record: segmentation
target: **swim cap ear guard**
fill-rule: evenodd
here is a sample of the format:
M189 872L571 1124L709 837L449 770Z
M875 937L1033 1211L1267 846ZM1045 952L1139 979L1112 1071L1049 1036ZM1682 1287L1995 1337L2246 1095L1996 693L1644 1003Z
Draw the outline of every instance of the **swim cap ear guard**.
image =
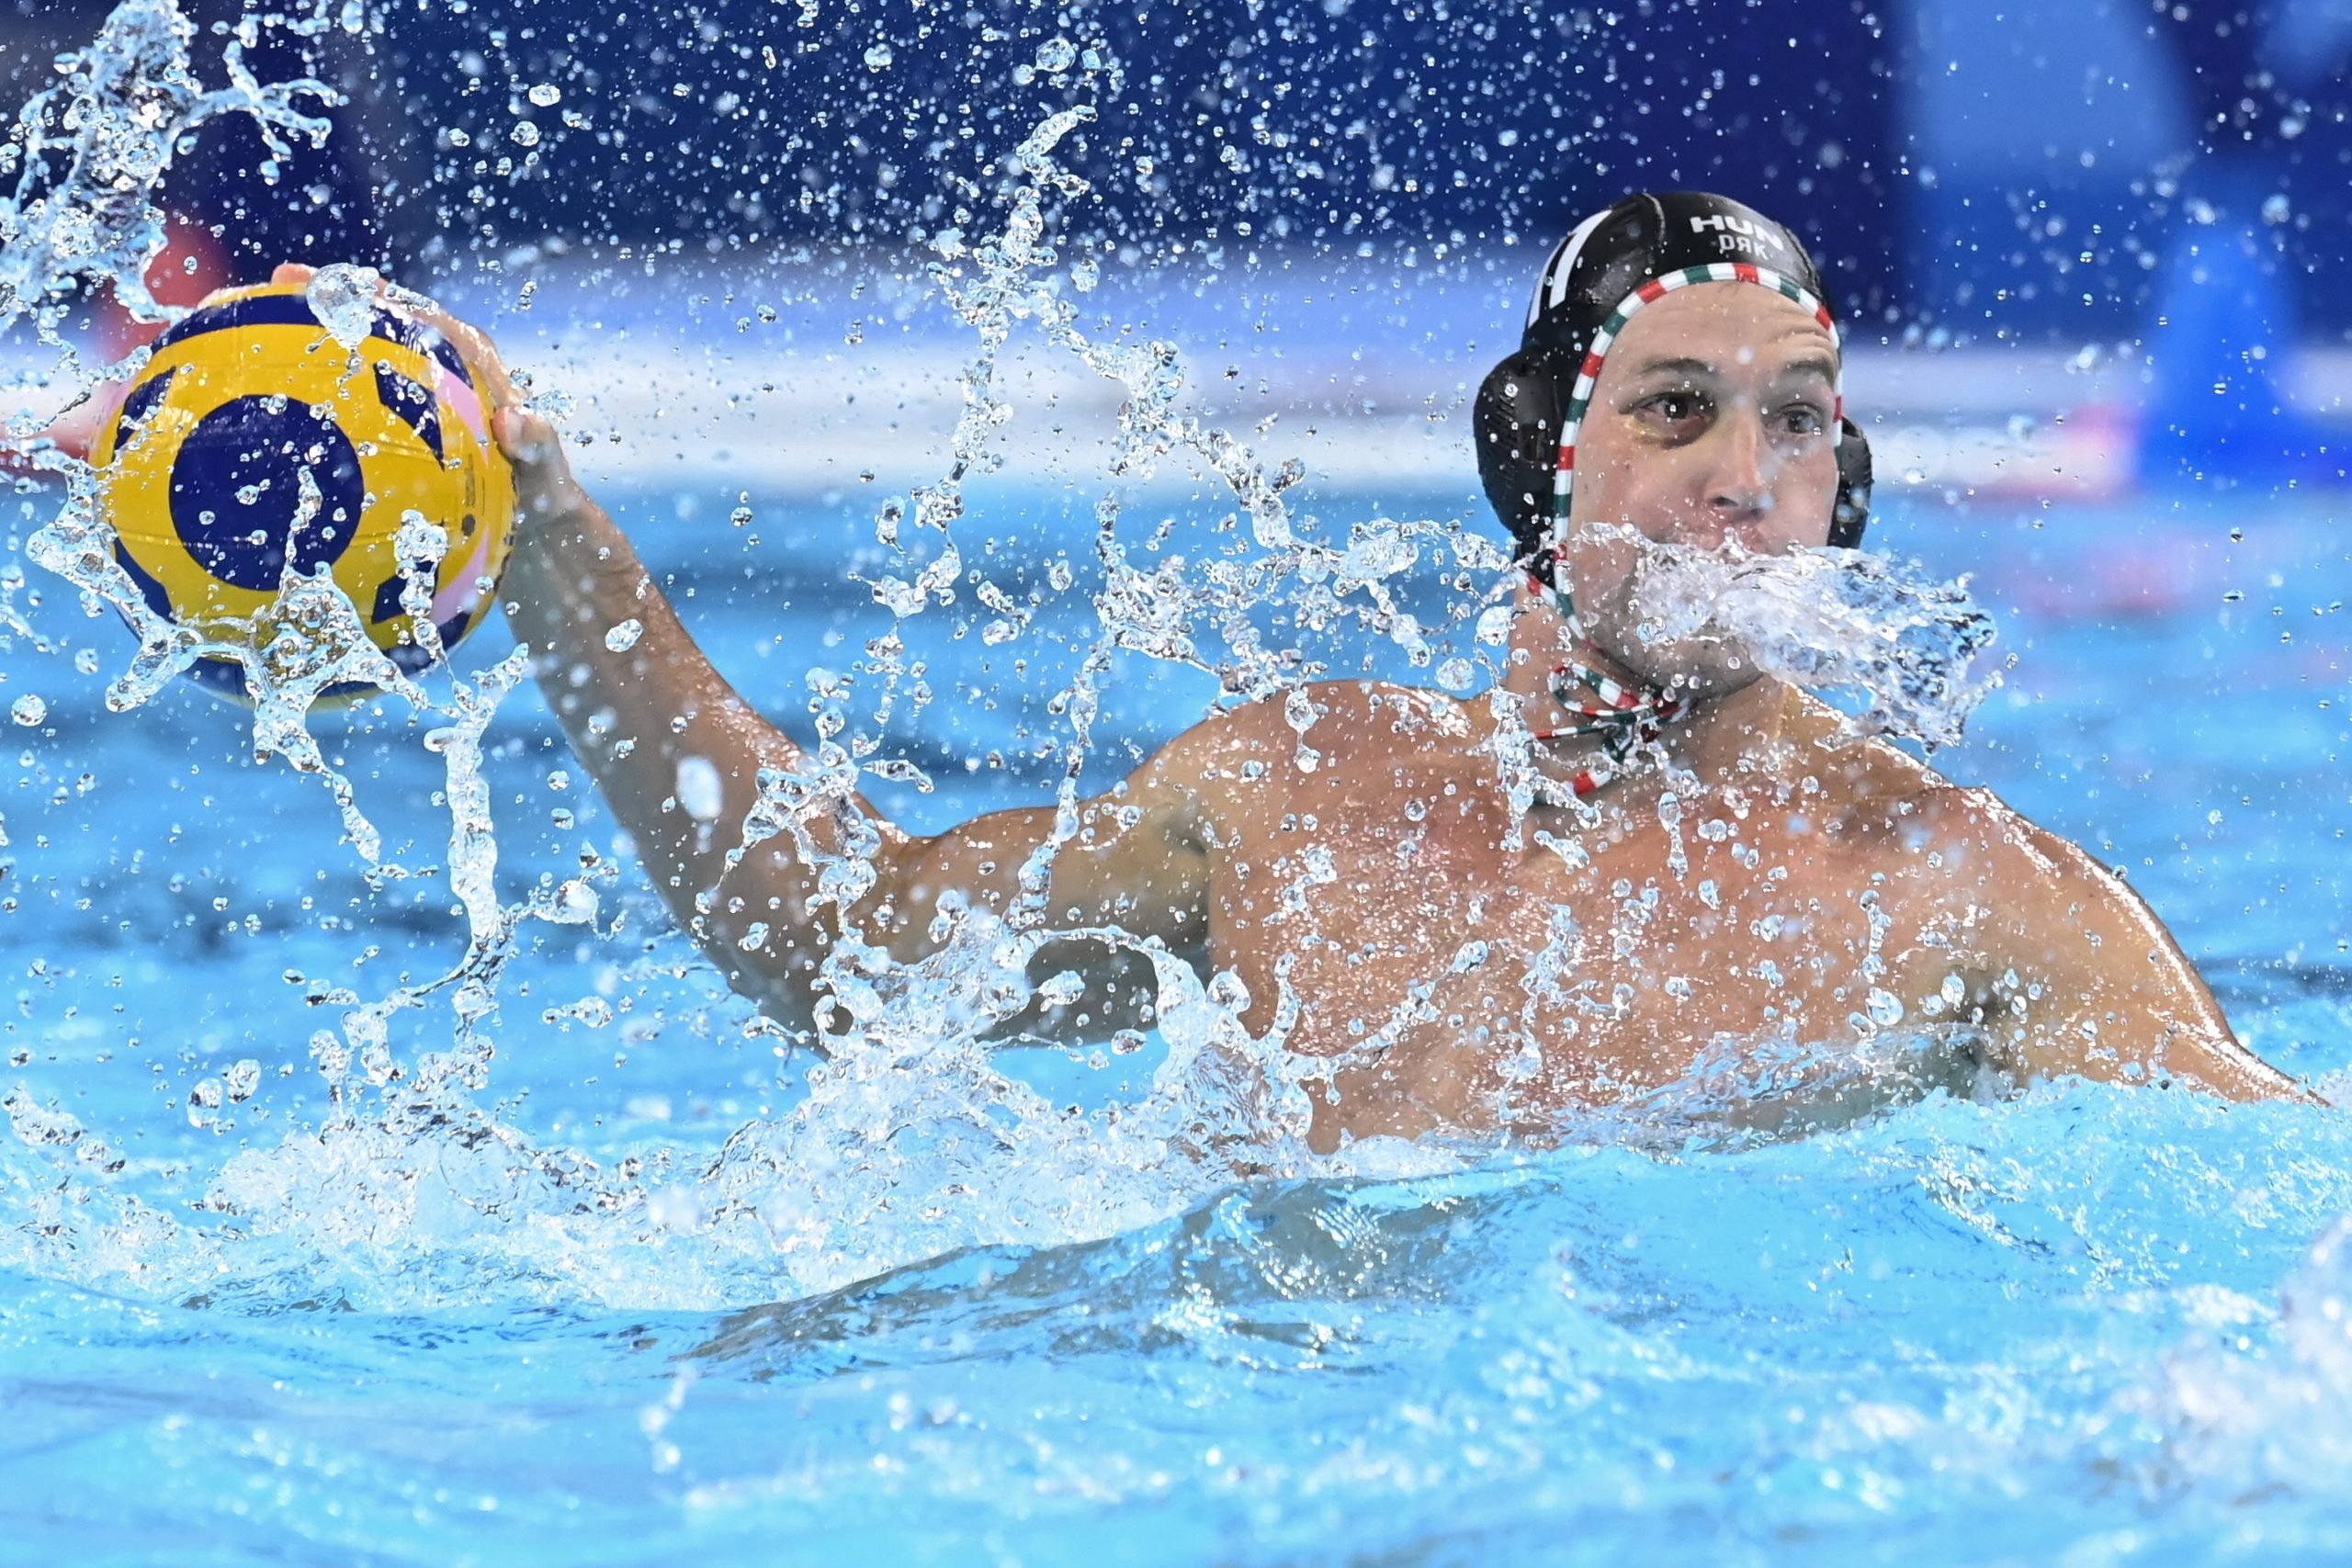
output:
M1826 544L1834 547L1859 548L1869 520L1874 479L1871 452L1864 434L1851 419L1841 415L1837 457L1838 485Z
M1474 400L1473 425L1482 486L1514 542L1519 564L1548 581L1552 565L1549 543L1572 484L1574 437L1609 345L1633 312L1667 291L1701 281L1744 281L1770 287L1811 310L1836 338L1818 273L1794 232L1736 201L1703 192L1637 194L1586 219L1555 249L1538 282L1520 348L1489 372ZM1838 547L1859 547L1869 518L1873 470L1867 439L1840 406L1837 451L1838 484L1826 543Z

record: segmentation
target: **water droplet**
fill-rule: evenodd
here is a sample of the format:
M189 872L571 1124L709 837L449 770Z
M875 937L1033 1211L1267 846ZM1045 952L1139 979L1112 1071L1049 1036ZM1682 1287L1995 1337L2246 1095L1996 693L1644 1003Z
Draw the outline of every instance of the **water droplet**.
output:
M562 96L560 88L551 84L542 84L533 85L526 96L534 106L540 107L550 107L559 103Z
M20 726L31 727L40 725L45 718L47 710L45 701L38 695L28 694L16 699L10 709L12 719Z
M699 822L716 821L724 807L724 782L716 765L707 757L692 755L679 759L676 767L676 796L680 806L690 818Z
M261 1078L261 1069L257 1060L248 1058L238 1061L221 1075L228 1100L241 1103L249 1099L257 1091Z
M1035 58L1037 69L1050 73L1066 71L1077 61L1078 51L1074 43L1066 38L1057 36L1039 46Z
M510 139L518 145L526 147L537 146L540 140L540 131L534 122L525 119L517 121L510 132Z
M894 52L888 43L876 43L865 52L864 61L869 70L877 73L887 70L894 62Z
M305 299L315 317L335 341L348 350L356 350L372 330L375 302L382 283L381 275L373 268L345 264L335 264L318 268L305 288ZM245 504L253 504L241 489L238 498Z
M613 626L606 633L604 640L607 649L615 652L626 651L634 647L639 638L643 629L640 620L630 618Z

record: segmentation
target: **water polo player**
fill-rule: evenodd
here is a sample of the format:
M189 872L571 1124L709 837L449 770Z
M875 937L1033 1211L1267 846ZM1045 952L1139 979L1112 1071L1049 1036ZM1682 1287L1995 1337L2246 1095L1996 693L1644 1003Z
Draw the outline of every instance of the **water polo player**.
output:
M1576 226L1539 276L1521 345L1485 383L1476 411L1483 477L1523 566L1503 684L1518 711L1362 679L1311 686L1313 772L1280 702L1215 715L1171 740L1114 791L1082 807L1087 828L1052 860L1047 909L1072 928L1114 923L1243 982L1252 1030L1288 1013L1291 1049L1341 1059L1313 1140L1523 1124L1675 1081L1724 1040L1849 1044L1893 1022L1946 1039L1955 1075L2182 1082L2237 1100L2298 1091L2235 1041L2217 1003L2151 910L2086 852L1882 741L1844 743L1829 707L1700 640L1645 641L1627 604L1633 561L1645 544L1774 553L1855 541L1867 515L1867 450L1841 416L1839 339L1816 272L1793 233L1737 202L1678 192L1629 198ZM674 912L736 986L792 1025L810 1026L831 929L808 911L815 876L784 833L727 866L763 767L808 772L801 747L739 698L692 641L613 522L573 481L552 428L512 406L498 414L526 509L503 592L552 705ZM819 849L878 844L851 918L863 939L909 961L926 953L943 898L1003 909L1054 820L1051 804L991 813L928 839L902 833L857 799L804 824ZM1082 976L1089 992L1060 1010L1106 1028L1135 975L1110 954L1074 942L1039 962ZM707 774L715 765L718 798L682 809L681 766ZM1542 785L1513 799L1506 775L1514 757ZM631 619L643 634L616 650L605 630Z

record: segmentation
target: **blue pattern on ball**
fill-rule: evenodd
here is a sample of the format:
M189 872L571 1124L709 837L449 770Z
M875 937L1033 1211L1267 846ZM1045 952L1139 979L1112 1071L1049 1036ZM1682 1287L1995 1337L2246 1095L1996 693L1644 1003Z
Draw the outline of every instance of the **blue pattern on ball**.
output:
M347 436L326 412L297 399L247 396L229 400L206 415L184 440L171 468L170 506L175 530L192 558L211 575L242 589L270 592L279 586L300 498L300 472L307 466L321 494L320 508L294 542L294 567L306 576L335 561L356 534L365 494L357 457ZM239 491L262 486L251 504L241 500Z
M267 325L321 326L304 296L296 294L264 294L195 310L158 336L152 347L157 355L188 340L212 333Z
M118 452L127 447L144 429L153 413L163 402L180 367L172 367L136 384L126 396L118 414L114 443Z
M414 429L436 459L444 458L445 452L437 403L433 392L404 375L379 362L374 370L379 400L390 412Z

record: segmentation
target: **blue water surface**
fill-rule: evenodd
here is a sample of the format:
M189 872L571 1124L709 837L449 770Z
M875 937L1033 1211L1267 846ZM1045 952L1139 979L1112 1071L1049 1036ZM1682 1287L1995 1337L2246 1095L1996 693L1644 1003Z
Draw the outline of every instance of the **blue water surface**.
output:
M110 716L100 695L129 639L36 577L35 628L0 657L0 699L38 693L46 716L6 732L0 1038L14 1133L0 1143L0 1559L98 1562L2322 1562L2352 1552L2352 1274L2332 1230L2352 1209L2352 1123L2338 1111L2058 1083L2002 1104L1935 1098L1804 1140L1575 1141L1556 1150L1395 1151L1387 1174L1283 1183L1084 1183L1084 1131L987 1151L878 1110L870 1150L786 1128L808 1090L625 869L599 933L537 926L505 984L488 1084L424 1102L389 1092L334 1117L308 1054L327 983L376 991L447 968L460 938L435 875L368 885L322 788L252 756L237 715L192 692ZM2247 499L2224 491L2054 510L1894 497L1878 541L1945 574L1973 570L2018 663L1945 765L2120 866L2180 937L2257 1050L2324 1084L2352 1065L2345 898L2346 559L2328 498ZM609 497L719 662L768 713L801 723L811 662L847 664L888 623L845 570L870 522L845 504L758 497L765 544L711 543L712 495ZM935 695L890 731L937 783L877 792L917 829L1051 788L1055 693L1087 633L1083 583L1005 649L942 616L911 628ZM524 692L490 732L503 878L570 873L613 832L534 694ZM437 861L439 767L398 713L321 721L401 860ZM1104 784L1215 694L1208 676L1132 659L1108 694L1093 763ZM971 519L1013 556L1091 550L1091 496L976 491ZM1115 1106L1153 1060L1039 1050L1021 1068L1053 1099ZM1472 516L1460 493L1311 496L1322 518ZM244 1060L259 1089L191 1121L190 1090ZM1320 657L1408 675L1394 648L1341 628ZM978 1207L913 1179L876 1184L887 1156L984 1189ZM430 1052L447 1021L429 1008L399 1021L401 1053ZM1407 597L1442 621L1434 582ZM503 651L494 627L460 661Z

